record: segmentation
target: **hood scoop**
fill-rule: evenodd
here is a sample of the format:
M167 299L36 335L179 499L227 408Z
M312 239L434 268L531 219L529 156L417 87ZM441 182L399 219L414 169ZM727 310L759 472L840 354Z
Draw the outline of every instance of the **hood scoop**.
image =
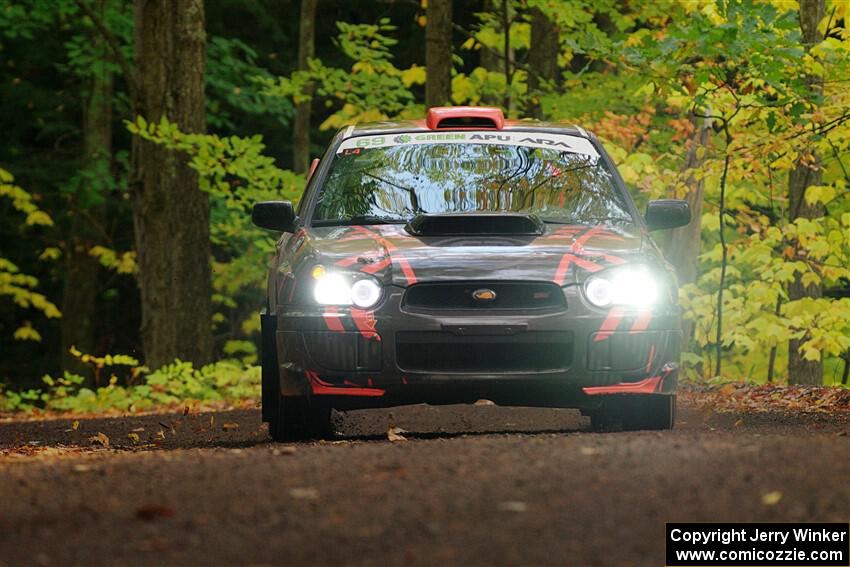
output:
M416 236L539 236L545 232L545 225L536 215L517 213L477 213L437 214L433 215L421 214L413 218L405 227L408 232Z

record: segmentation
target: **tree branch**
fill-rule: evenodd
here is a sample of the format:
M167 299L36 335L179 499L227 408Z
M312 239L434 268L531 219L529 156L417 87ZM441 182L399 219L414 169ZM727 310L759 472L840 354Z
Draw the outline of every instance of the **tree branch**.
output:
M138 91L135 74L121 51L121 47L117 37L111 32L100 17L88 6L84 0L75 0L76 5L91 21L100 34L108 44L122 70L127 87L132 111L135 115L138 101L137 96Z

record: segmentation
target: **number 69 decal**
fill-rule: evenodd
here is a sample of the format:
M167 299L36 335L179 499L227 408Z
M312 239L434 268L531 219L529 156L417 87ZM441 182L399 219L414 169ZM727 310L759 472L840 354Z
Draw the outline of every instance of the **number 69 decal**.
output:
M385 137L381 136L376 137L364 137L356 139L356 146L364 148L374 146L382 146L385 142Z

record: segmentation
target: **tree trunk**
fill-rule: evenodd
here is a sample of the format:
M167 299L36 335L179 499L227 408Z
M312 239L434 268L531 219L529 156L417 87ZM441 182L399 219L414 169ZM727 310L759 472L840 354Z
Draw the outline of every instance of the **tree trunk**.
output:
M530 117L542 119L543 115L539 100L541 87L556 83L558 76L558 56L560 49L558 27L538 8L533 8L531 12L531 41L528 56L528 98L526 108L526 114Z
M710 121L693 117L690 119L694 125L694 134L690 141L684 169L689 174L685 182L688 188L685 198L690 207L692 220L688 225L669 231L664 242L664 253L666 258L675 268L680 284L695 283L698 277L699 257L701 246L701 220L703 207L704 187L704 181L702 177L696 178L692 172L701 167L704 161L705 149L708 142L711 129Z
M430 0L427 5L426 20L426 108L440 106L450 103L451 95L452 45L451 46L452 0Z
M293 133L293 172L303 174L308 171L310 154L311 100L297 103ZM315 16L317 4L317 0L302 0L299 25L298 70L305 71L309 69L309 59L314 56L315 48ZM314 88L311 84L302 95L312 96Z
M819 162L814 154L803 152L794 167L789 173L788 187L789 205L789 221L793 222L796 218L815 218L822 217L825 211L822 204L808 205L805 200L807 187L820 184L822 175ZM823 360L813 361L804 360L798 349L808 337L789 340L788 382L792 384L821 384L823 380ZM825 9L824 0L800 0L799 17L805 48L809 49L823 39L818 30L818 25L823 17ZM798 274L795 281L789 284L788 293L790 301L807 297L818 298L822 296L822 287L818 284L804 286ZM814 93L821 88L821 79L809 75L805 80ZM807 155L815 159L802 161Z
M200 364L209 362L212 356L210 238L210 209L208 196L199 189L197 176L185 156L134 136L133 141L130 180L142 308L142 337L146 364L154 369L178 358ZM199 133L205 132L204 89L205 39L203 0L135 0L135 60L137 64L137 111L150 122L158 123L163 116L175 124L184 132Z
M62 353L61 358L63 370L85 375L91 372L89 366L81 363L69 354L69 349L73 346L85 353L93 353L95 349L94 324L96 317L96 302L99 291L99 262L89 254L89 250L98 242L98 235L94 234L87 216L98 218L102 210L100 205L80 205L80 200L84 203L98 202L92 197L99 189L86 177L76 193L82 199L72 199L68 205L72 220L63 248L63 288L61 304L62 317L60 328ZM112 105L113 83L111 73L101 66L101 70L88 81L82 126L84 153L81 166L84 171L95 172L108 171L112 150ZM100 33L94 33L91 39L98 51L107 43ZM105 0L99 0L91 7L100 18L104 18Z
M688 188L685 198L690 207L692 219L688 225L669 231L664 241L663 251L666 259L674 266L680 286L696 282L699 275L699 257L701 250L701 223L704 199L704 179L695 177L692 172L701 167L704 161L705 150L711 131L711 122L706 119L699 119L692 116L691 120L694 125L694 133L689 146L684 169L688 174L685 182ZM694 333L695 322L682 319L683 345L689 345Z

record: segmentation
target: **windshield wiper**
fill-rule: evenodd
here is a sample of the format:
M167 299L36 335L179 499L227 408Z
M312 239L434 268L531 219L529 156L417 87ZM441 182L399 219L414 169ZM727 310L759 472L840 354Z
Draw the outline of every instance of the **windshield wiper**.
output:
M403 218L366 215L357 215L344 219L324 219L314 220L312 224L316 226L359 225L397 224L405 224L409 221Z

